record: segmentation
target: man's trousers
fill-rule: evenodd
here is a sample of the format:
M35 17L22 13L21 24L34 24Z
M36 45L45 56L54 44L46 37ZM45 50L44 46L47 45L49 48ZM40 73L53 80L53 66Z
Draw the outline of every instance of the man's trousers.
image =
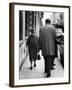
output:
M53 63L54 57L50 56L44 56L45 66L45 72L47 72L47 74L50 74L50 71Z

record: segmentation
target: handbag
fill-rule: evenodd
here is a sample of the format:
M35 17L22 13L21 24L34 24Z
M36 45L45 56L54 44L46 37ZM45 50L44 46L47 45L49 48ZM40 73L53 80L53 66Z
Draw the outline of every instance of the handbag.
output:
M39 60L41 59L41 58L39 54L37 56L38 61Z

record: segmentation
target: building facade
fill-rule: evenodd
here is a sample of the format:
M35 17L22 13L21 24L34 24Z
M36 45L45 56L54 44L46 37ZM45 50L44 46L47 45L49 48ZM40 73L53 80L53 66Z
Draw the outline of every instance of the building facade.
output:
M36 31L36 35L40 36L39 35L39 30L43 24L42 23L43 12L33 11L19 11L19 63L20 61L19 67L21 71L22 66L28 55L28 51L26 46L26 42L28 37L29 36L32 29L34 29Z

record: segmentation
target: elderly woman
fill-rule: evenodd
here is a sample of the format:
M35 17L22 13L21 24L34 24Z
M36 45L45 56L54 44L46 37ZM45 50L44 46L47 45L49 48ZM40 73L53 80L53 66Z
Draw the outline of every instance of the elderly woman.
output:
M35 32L32 28L31 33L30 37L29 35L26 45L28 46L29 55L29 59L31 64L30 70L32 70L32 64L34 60L34 67L36 67L36 62L38 49L38 38L35 34Z

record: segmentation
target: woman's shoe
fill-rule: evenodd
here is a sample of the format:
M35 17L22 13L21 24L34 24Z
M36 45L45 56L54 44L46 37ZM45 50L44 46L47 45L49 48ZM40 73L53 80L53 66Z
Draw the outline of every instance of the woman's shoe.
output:
M32 70L32 66L31 65L30 70Z
M36 64L34 62L34 67L36 67Z

